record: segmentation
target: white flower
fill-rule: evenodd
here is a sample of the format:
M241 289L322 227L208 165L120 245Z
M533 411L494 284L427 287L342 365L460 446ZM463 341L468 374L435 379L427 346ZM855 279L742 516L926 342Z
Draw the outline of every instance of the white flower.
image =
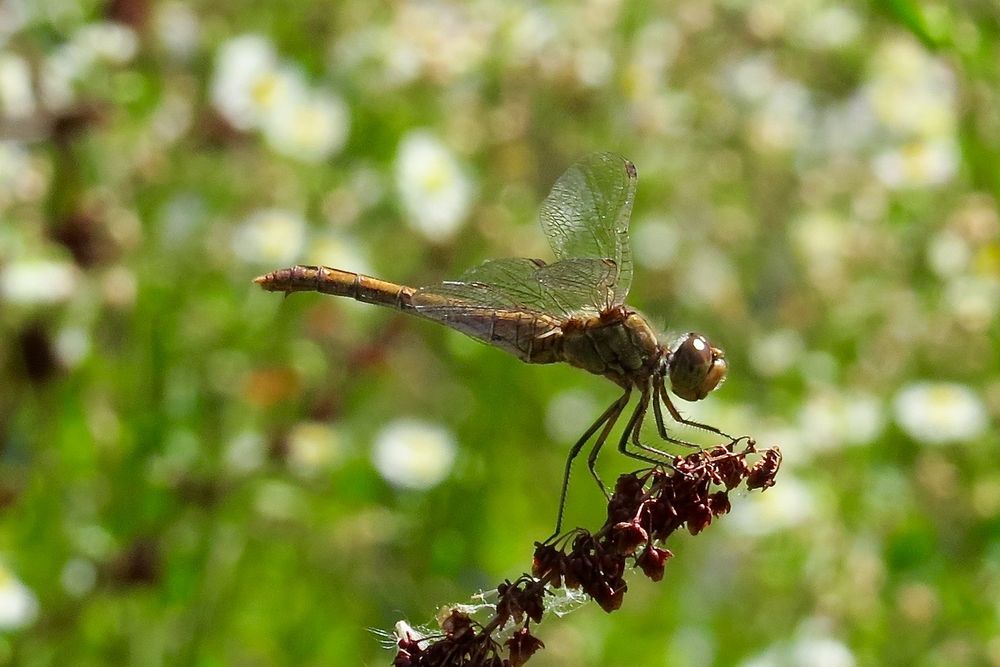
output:
M945 307L953 313L958 322L968 330L977 331L984 331L991 325L1000 306L1000 280L992 276L984 277L962 276L949 281L942 300Z
M955 76L943 61L930 55L924 48L911 39L894 37L883 44L872 58L872 73L865 93L877 117L886 129L900 136L927 138L952 136L957 122L955 109L957 96Z
M38 601L33 592L26 586L8 569L0 563L0 630L17 630L32 624L38 615Z
M46 107L52 110L64 109L72 104L75 98L74 85L101 64L122 65L132 61L138 50L138 38L131 28L122 24L110 22L100 22L81 26L68 41L52 51L42 65L40 83L41 97Z
M802 19L799 32L800 44L806 48L825 49L834 49L844 47L855 40L860 32L862 24L861 20L853 10L841 5L833 5L808 12Z
M340 150L346 141L349 124L349 112L346 104L338 97L329 93L318 91L296 97L290 97L275 105L263 122L263 132L269 144L276 152L308 162L319 162Z
M821 451L835 448L845 445L861 445L870 443L878 437L884 426L882 403L875 397L863 391L854 391L849 393L821 392L814 394L807 399L799 415L799 428L801 432L801 442L812 449Z
M856 659L849 647L842 642L828 637L803 637L790 644L783 643L772 647L755 657L740 663L740 667L854 667Z
M919 187L944 183L950 180L956 172L959 164L959 152L956 142L951 139L937 139L933 140L911 142L903 146L885 151L875 156L872 163L875 174L885 185L891 188Z
M17 198L21 191L30 185L30 181L38 176L37 169L32 167L29 154L22 144L12 141L0 141L0 207L1 209L9 198Z
M664 219L650 219L635 227L633 249L637 262L649 269L660 270L671 267L676 259L680 237L676 224Z
M78 46L86 62L102 61L114 64L125 64L132 60L138 51L138 39L134 31L126 25L113 22L96 22L81 27L73 36L73 43Z
M750 361L757 373L765 377L776 377L786 372L797 364L801 358L804 351L804 345L801 335L793 329L779 329L754 339L751 344Z
M88 355L91 348L91 340L88 331L82 327L69 326L60 330L55 338L54 347L57 356L64 366L68 368L76 368Z
M233 252L247 262L266 264L286 264L299 258L305 240L306 222L299 214L280 209L263 209L252 214L235 232L232 241Z
M323 469L329 468L336 463L341 455L343 449L341 439L338 433L328 425L320 422L304 422L296 425L290 432L288 436L288 464L292 471L301 477L309 477L313 476Z
M455 233L467 214L471 202L472 192L471 184L453 155L438 139L423 131L414 131L404 137L399 148L395 167L397 184L404 209L412 226L433 241L444 241Z
M4 116L15 118L31 117L35 110L35 98L30 68L26 60L16 55L0 53L0 110Z
M264 462L266 455L266 444L262 435L255 431L243 431L237 435L229 442L224 451L223 458L226 469L233 473L238 475L250 473L259 468Z
M158 38L170 54L181 59L187 59L195 53L200 37L200 27L197 14L185 3L176 0L157 5L155 12L155 30Z
M79 49L71 44L65 44L48 55L42 64L40 70L40 84L41 98L44 104L49 110L56 111L70 107L75 99L74 83L84 66L82 56L78 53Z
M431 488L445 479L451 470L455 458L456 446L452 434L441 426L412 419L399 419L384 427L376 439L372 456L375 467L388 482L398 487L421 490Z
M0 269L0 298L12 303L29 304L53 303L67 300L72 296L77 286L78 274L74 265L70 263L45 260L20 260L12 263Z
M215 107L228 122L238 129L244 130L257 127L266 114L289 97L298 95L304 87L301 77L296 71L280 67L273 45L262 35L245 35L228 40L218 50L211 86L211 98Z
M678 281L679 298L695 307L704 307L706 304L718 308L725 308L739 293L739 282L731 258L714 247L708 245L686 255L687 263L683 271L683 280Z
M919 382L903 388L897 395L894 401L895 419L902 429L913 439L926 444L935 445L973 440L981 435L988 425L987 412L982 400L973 390L962 384L943 382Z
M956 277L966 271L970 264L972 257L972 251L969 244L963 236L950 229L946 229L931 237L927 247L927 255L930 266L940 277Z

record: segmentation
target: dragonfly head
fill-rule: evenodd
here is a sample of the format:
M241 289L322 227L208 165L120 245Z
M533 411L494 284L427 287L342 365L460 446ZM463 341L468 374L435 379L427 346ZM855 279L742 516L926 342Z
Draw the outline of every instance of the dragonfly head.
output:
M665 362L673 393L685 400L696 401L704 398L725 379L728 367L723 351L711 345L705 337L696 333L688 333L679 338L666 357Z

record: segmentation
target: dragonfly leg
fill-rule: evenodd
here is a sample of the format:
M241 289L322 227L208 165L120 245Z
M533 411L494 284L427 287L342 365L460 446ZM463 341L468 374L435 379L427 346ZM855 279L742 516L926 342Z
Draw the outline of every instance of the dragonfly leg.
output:
M571 449L567 458L564 470L555 530L551 536L545 540L545 544L558 536L561 531L569 480L573 462L588 440L604 425L604 429L594 448L599 450L611 429L617 421L621 413L628 402L631 392L631 388L627 386L622 396L609 406L575 443Z
M650 391L648 387L643 390L638 404L625 428L619 441L618 449L623 454L631 458L658 466L662 466L666 461L635 451L629 450L628 446L630 439L641 449L665 457L670 457L666 453L641 444L638 439L638 432L644 418L650 398Z
M660 437L665 441L682 446L691 448L700 449L698 445L677 438L670 435L666 428L661 406L661 401L665 401L665 387L662 382L658 385L655 385L655 395L653 401L655 418L658 432Z
M640 438L642 426L644 422L648 409L650 401L650 394L653 393L654 409L654 414L658 407L655 402L657 400L655 388L651 391L648 386L643 392L641 402L642 409L637 422L632 430L631 437L631 441L635 448L643 450L656 457L661 457L661 463L668 463L673 457L673 455L654 447L642 443ZM662 416L658 417L658 427L659 425L659 420Z
M617 410L613 416L607 422L604 428L595 442L590 451L587 462L589 471L600 487L606 498L610 499L610 495L607 489L596 470L596 460L612 429L627 404L631 388L612 406L617 406Z
M691 448L703 449L701 446L672 436L667 432L660 405L660 400L666 405L673 420L678 423L697 428L717 434L732 441L733 437L710 425L684 418L673 404L668 395L665 384L662 380L655 390L658 396L654 404L654 411L656 415L657 425L660 437L669 442Z

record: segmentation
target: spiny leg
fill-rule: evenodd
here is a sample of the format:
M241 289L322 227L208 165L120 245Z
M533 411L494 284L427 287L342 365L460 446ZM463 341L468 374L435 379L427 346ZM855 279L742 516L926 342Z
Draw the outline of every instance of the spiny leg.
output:
M707 431L721 436L731 441L735 438L732 436L711 425L684 418L672 403L668 396L665 384L665 380L661 379L659 387L659 392L660 396L667 407L672 417L677 422L692 427Z
M604 428L592 447L587 460L589 470L592 476L597 482L603 493L608 497L608 492L595 467L596 461L600 451L624 408L627 405L631 390L630 387L626 392L612 407L617 407L617 411L607 422Z
M664 460L655 458L628 449L629 440L637 428L641 424L650 396L650 391L647 386L643 391L638 404L625 428L619 441L618 450L623 454L631 458L655 465L660 466L664 464ZM651 448L640 445L641 449L656 451ZM635 436L637 441L639 437Z
M573 446L570 451L566 461L562 483L555 532L543 542L547 543L560 534L563 518L572 464L575 458L586 443L601 426L607 424L601 438L606 438L608 433L620 415L630 396L631 388L627 387L623 395L606 409Z
M642 427L647 413L650 400L650 393L653 393L653 401L656 401L656 395L655 384L651 392L650 385L648 382L646 387L642 394L642 398L640 402L641 412L631 434L631 439L634 446L651 454L658 457L662 457L661 464L666 463L672 458L672 455L659 449L642 443L640 439ZM657 409L654 402L654 412Z
M664 383L662 381L658 384L654 384L654 388L655 395L653 400L654 412L657 428L660 437L665 441L682 446L691 448L700 449L699 445L679 439L670 435L667 430L665 424L660 403L661 401L668 402Z

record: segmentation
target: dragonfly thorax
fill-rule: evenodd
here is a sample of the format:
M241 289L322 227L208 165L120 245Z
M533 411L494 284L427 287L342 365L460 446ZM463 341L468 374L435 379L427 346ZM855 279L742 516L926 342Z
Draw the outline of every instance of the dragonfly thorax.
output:
M623 386L629 386L643 378L648 378L657 368L663 351L653 330L642 316L624 306L618 306L604 310L600 315L586 318L573 318L562 326L562 357L566 362L595 374L606 376Z
M723 351L711 345L703 335L692 332L679 337L661 359L661 374L669 377L672 391L679 397L689 401L700 400L717 387L725 378L728 366Z

